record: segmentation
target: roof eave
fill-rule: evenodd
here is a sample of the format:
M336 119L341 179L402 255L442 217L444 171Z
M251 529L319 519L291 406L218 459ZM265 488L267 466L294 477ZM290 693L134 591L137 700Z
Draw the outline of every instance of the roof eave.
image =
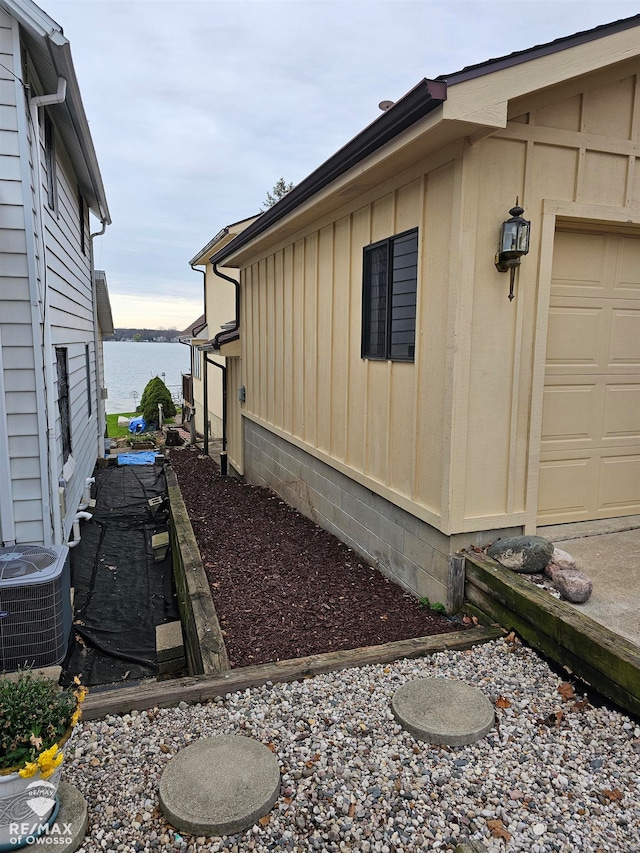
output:
M219 243L225 242L219 247L221 248L229 242L262 214L258 214L228 225L220 230L189 262L190 266L195 266L206 265L212 252ZM243 226L241 229L237 226Z
M39 61L46 64L46 69L35 65L39 75L48 80L54 92L57 85L57 78L64 77L67 83L66 96L63 103L51 107L50 112L53 122L56 123L56 114L65 111L75 139L70 139L70 131L66 124L59 124L58 130L67 150L84 197L91 211L103 222L110 224L111 220L99 167L72 60L69 41L58 24L30 0L0 0L0 6L20 24L28 48L30 42L39 44L41 48L38 52ZM37 59L32 54L32 58L35 64Z
M67 81L67 96L64 103L68 111L82 154L82 164L75 162L74 166L80 174L79 167L84 164L92 193L85 198L93 213L103 222L111 224L111 219L97 157L73 65L69 42L65 40L65 44L58 46L50 40L50 44L55 54L55 62L59 75L64 77Z
M313 172L272 207L267 210L254 222L209 259L218 264L271 227L365 158L376 151L419 120L438 108L447 98L447 87L445 82L424 79L391 107Z
M542 57L551 55L631 28L640 26L640 14L578 32L552 41L480 63L466 67L457 72L441 75L437 79L445 82L450 86L521 64Z

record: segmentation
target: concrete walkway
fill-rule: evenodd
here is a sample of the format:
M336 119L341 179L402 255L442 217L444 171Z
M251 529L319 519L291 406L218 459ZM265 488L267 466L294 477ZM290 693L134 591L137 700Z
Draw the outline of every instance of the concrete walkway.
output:
M586 603L570 605L612 631L640 646L640 612L638 605L640 598L640 516L636 515L622 518L551 526L538 528L537 534L551 540L555 545L573 556L579 568L593 580L594 587L591 597Z

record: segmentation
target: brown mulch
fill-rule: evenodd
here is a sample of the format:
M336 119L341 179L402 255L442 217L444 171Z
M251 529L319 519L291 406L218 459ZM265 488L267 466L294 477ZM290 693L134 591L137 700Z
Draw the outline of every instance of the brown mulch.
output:
M363 561L344 544L293 509L268 489L242 483L232 477L221 477L216 462L193 449L172 449L170 456L198 545L223 633L231 666L239 667L461 630L469 626L421 606L417 600Z

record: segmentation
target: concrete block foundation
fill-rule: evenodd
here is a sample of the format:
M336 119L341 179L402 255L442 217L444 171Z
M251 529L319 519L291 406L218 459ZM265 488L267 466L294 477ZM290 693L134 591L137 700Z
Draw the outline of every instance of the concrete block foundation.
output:
M449 535L445 534L353 480L312 455L252 421L245 419L245 458L244 477L249 482L270 488L297 510L334 535L359 554L361 558L419 598L428 597L432 603L447 601L448 556L469 545L485 546L499 537L521 534L522 527Z

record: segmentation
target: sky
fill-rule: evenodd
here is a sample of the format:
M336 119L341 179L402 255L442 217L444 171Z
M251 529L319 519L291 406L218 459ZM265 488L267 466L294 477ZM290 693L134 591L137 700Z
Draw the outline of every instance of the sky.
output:
M68 39L113 222L94 242L95 266L106 271L115 327L185 328L203 312L202 274L191 269L188 262L225 226L258 213L278 178L297 184L380 115L380 101L398 99L421 80L640 13L640 0L495 0L147 0L37 0L44 11L62 27ZM92 219L92 231L99 231L99 223Z

